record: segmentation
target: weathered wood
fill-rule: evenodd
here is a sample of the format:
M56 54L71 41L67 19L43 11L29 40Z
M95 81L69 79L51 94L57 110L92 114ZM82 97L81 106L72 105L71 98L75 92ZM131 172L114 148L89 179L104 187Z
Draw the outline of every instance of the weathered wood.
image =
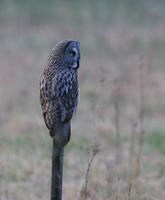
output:
M52 170L51 187L51 200L62 200L62 186L63 170L63 156L64 148L60 148L60 149L56 146L55 141L53 138L53 142L52 157Z

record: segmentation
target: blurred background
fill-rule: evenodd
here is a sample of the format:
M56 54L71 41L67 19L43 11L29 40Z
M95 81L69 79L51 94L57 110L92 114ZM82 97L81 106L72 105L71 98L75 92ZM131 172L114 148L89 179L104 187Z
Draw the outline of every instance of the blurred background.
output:
M95 0L87 1L71 0L67 1L39 0L0 0L0 140L0 200L42 200L50 198L51 153L52 143L42 117L39 99L39 82L42 72L52 48L61 40L69 38L79 40L81 44L81 63L79 74L81 97L77 113L72 122L72 138L65 151L63 199L83 199L81 192L85 178L85 173L96 144L99 150L92 164L88 178L87 199L100 200L126 199L139 200L161 200L165 198L165 75L165 1L161 0Z

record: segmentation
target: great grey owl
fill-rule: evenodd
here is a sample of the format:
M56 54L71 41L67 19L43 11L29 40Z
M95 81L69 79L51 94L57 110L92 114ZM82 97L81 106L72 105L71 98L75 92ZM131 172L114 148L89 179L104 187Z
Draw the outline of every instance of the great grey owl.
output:
M53 48L48 60L48 63L45 68L42 77L40 81L40 99L44 120L47 127L49 130L51 138L52 136L56 141L57 145L62 146L66 145L70 138L70 121L74 112L75 112L78 102L79 91L78 80L78 71L80 59L80 44L78 41L70 40L65 40L57 44L55 48Z

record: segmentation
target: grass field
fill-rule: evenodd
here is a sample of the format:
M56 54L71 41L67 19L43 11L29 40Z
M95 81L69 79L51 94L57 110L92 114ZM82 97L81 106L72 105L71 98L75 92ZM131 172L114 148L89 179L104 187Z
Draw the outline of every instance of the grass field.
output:
M39 101L39 80L51 49L57 42L66 38L71 38L81 41L81 63L79 74L81 97L77 114L72 121L72 138L65 151L64 180L63 196L65 200L78 199L86 200L81 191L85 180L86 170L93 151L93 146L97 144L100 149L92 163L88 177L87 199L94 200L163 200L165 196L165 78L165 53L165 2L161 0L126 0L80 1L72 0L68 1L38 0L34 1L16 0L0 0L0 134L0 200L41 200L50 199L51 146L52 142L43 121ZM143 139L143 128L145 133Z

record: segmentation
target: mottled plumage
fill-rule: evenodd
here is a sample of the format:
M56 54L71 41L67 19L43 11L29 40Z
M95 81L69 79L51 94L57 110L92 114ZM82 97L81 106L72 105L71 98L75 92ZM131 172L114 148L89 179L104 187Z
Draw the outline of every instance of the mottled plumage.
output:
M66 40L57 44L57 45L52 51L48 60L48 63L44 70L43 75L40 82L40 97L41 105L45 123L50 132L51 137L56 137L57 143L67 143L70 137L70 121L74 112L75 112L77 106L79 93L77 71L78 71L80 56L79 41ZM64 130L62 134L60 130Z

